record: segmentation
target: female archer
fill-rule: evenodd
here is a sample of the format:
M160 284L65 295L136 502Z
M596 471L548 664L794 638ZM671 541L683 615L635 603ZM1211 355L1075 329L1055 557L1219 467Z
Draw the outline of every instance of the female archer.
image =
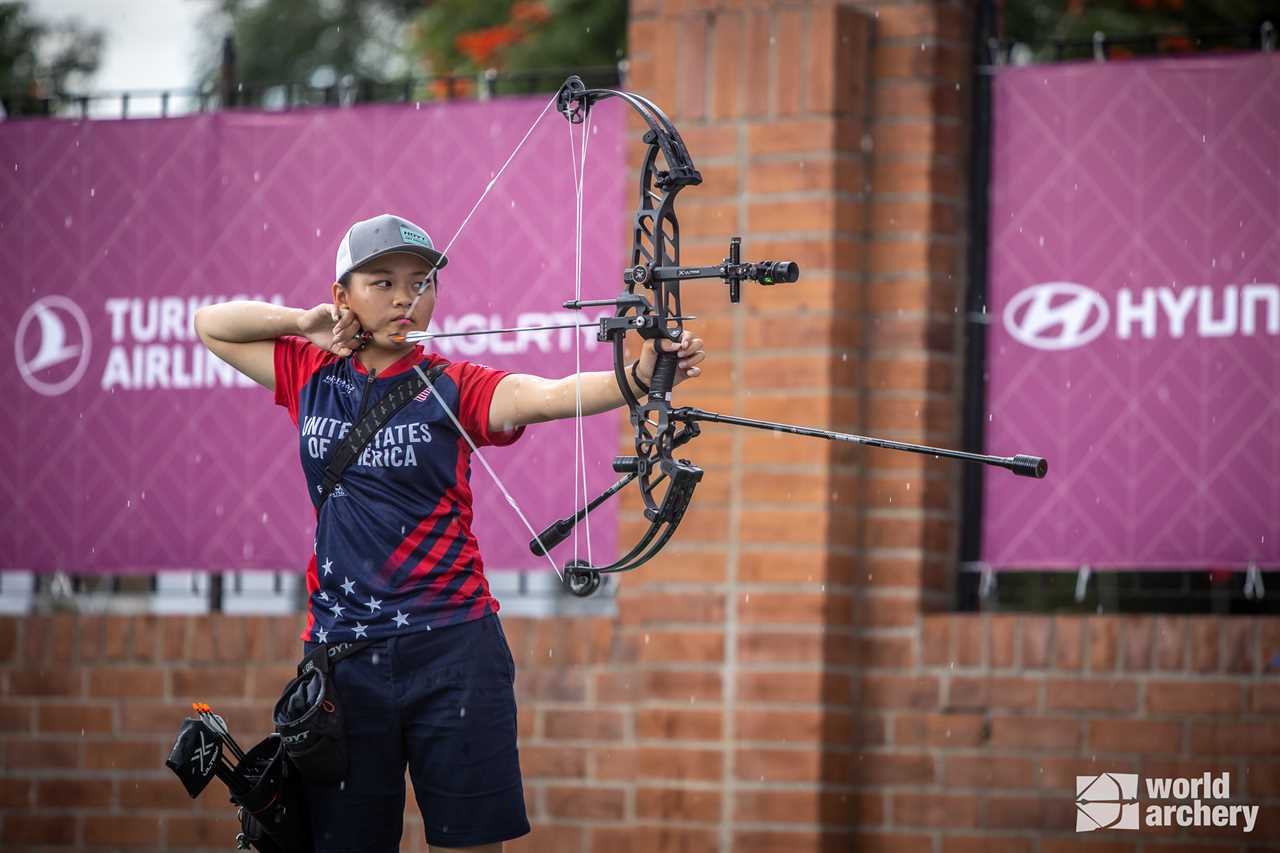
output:
M426 331L437 302L437 271L447 263L424 230L400 217L386 214L352 224L339 246L331 301L306 310L253 302L233 302L204 307L195 316L196 331L211 352L269 390L300 427L300 456L309 491L318 510L314 553L307 569L308 613L302 637L308 654L320 645L367 639L374 642L338 663L335 680L345 722L349 762L344 780L336 784L308 783L307 797L316 851L396 851L402 834L407 765L432 852L462 848L499 851L503 842L529 832L517 752L513 665L471 526L470 458L473 446L512 444L530 424L604 412L625 403L612 370L552 379L446 360L404 340L409 331ZM437 374L427 390L396 412L327 494L322 489L330 456L352 427L415 367ZM686 332L678 343L664 340L663 347L678 352L677 382L697 376L705 356L702 341ZM651 342L627 371L633 394L644 396L657 358Z

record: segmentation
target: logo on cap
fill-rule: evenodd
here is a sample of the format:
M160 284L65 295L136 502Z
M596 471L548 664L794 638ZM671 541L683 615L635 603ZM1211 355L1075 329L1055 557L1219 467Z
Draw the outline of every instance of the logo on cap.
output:
M63 295L44 296L31 305L21 317L15 337L15 359L20 375L29 387L44 396L59 396L74 387L87 371L90 349L90 332L87 318L76 304Z
M404 225L400 225L400 232L402 240L407 243L417 244L429 249L433 248L429 239L425 234L411 229Z

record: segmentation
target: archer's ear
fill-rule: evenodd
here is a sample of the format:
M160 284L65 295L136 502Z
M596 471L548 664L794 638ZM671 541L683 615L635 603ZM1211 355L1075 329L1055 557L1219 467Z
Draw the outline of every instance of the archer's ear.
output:
M349 307L348 301L347 288L343 286L340 282L334 281L331 286L333 303L341 308L345 308Z

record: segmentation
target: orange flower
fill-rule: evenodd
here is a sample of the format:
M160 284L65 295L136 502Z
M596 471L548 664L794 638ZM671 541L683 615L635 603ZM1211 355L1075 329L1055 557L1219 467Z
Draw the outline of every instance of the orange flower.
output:
M507 25L500 25L461 34L456 38L455 43L458 50L478 67L486 67L492 64L501 50L521 40L525 35L515 28Z
M514 4L511 10L511 20L515 23L523 24L526 31L543 24L550 20L551 14L544 3L537 0L521 0Z

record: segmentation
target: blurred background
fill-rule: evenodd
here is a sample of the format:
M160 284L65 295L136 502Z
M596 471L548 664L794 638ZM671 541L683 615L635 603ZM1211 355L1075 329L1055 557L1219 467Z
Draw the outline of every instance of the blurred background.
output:
M15 344L0 513L0 844L7 849L221 849L235 836L230 810L211 792L193 804L161 763L190 701L212 701L244 742L268 732L270 706L296 661L308 527L288 424L253 391L207 378L181 390L152 378L155 308L247 294L298 304L314 297L345 223L387 208L428 210L446 236L567 75L646 94L673 116L705 178L679 199L685 263L716 263L735 234L749 257L793 257L804 271L798 285L746 291L740 307L709 286L684 290L713 356L687 402L712 410L988 453L1047 456L1043 482L922 457L712 428L688 453L708 473L675 540L658 559L587 600L566 596L549 569L503 548L523 536L487 483L476 488L495 518L482 540L518 666L522 759L534 833L510 849L591 851L1016 850L1246 851L1280 842L1280 374L1280 82L1275 3L1258 0L803 2L296 0L147 2L0 2L0 263L16 273L3 301ZM460 249L459 281L481 288L520 268L528 287L479 295L441 322L480 325L539 310L572 273L571 190L561 126L539 128ZM1232 802L1262 806L1258 829L1157 829L1077 835L1076 777L1107 771L1183 777L1230 773ZM606 296L628 250L638 123L602 108L589 177L588 279ZM569 453L553 434L496 460L537 505L562 498L550 477ZM562 369L570 351L457 349L460 354L539 373ZM640 534L636 499L601 517L605 551ZM595 423L599 478L629 430L622 417ZM85 358L42 359L50 335ZM404 849L426 849L411 805Z

